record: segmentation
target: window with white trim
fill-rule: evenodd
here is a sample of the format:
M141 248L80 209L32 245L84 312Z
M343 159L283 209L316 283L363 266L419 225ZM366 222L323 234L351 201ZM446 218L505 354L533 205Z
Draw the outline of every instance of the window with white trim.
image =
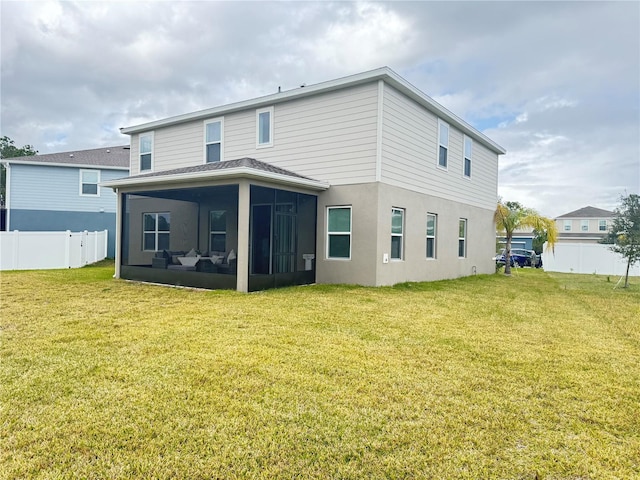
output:
M467 219L460 218L459 222L459 226L458 249L458 255L461 259L467 256L466 242L467 232Z
M274 107L268 107L268 108L256 110L256 130L257 134L256 143L257 148L269 147L273 146L273 119Z
M215 211L210 211L210 235L209 250L217 252L226 252L226 211L222 210L217 210Z
M139 137L139 149L140 167L140 171L145 171L152 170L153 162L152 154L153 148L153 132L148 134L141 134Z
M438 155L438 166L443 168L447 168L448 161L449 135L449 125L443 121L439 120L438 125L438 138L439 142Z
M326 255L328 259L350 259L351 247L351 222L352 210L350 206L337 206L333 207L327 207L327 250Z
M166 212L162 213L143 213L143 251L156 251L169 249L170 241L170 213Z
M564 231L571 231L572 221L570 220L565 220L564 223Z
M100 180L100 170L86 170L80 169L80 190L79 192L80 196L100 196L99 186Z
M581 231L585 232L589 230L589 221L587 220L581 220Z
M607 231L607 221L605 220L599 220L599 231Z
M205 129L205 162L207 163L218 162L222 160L223 151L222 149L223 127L223 119L205 121L204 125Z
M426 258L436 259L436 246L437 224L437 214L427 214L426 237Z
M402 260L403 258L403 238L404 216L404 210L399 208L392 208L391 229L391 259Z
M473 147L473 142L471 138L465 135L463 140L464 144L463 161L463 173L464 177L470 178L471 176L472 153Z

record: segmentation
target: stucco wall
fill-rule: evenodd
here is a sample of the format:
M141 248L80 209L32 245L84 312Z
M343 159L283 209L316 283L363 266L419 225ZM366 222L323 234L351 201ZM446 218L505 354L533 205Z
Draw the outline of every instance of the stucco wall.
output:
M407 281L428 281L494 272L495 228L493 221L493 211L429 195L417 193L403 188L377 183L348 186L335 186L318 196L318 246L317 283L352 283L366 285L390 285ZM352 206L352 244L350 260L327 259L326 249L327 235L327 206ZM393 207L404 209L404 258L383 263L384 254L390 254L391 244L391 211ZM426 225L427 213L437 214L436 259L426 259ZM458 227L460 218L467 218L467 254L465 258L458 258Z

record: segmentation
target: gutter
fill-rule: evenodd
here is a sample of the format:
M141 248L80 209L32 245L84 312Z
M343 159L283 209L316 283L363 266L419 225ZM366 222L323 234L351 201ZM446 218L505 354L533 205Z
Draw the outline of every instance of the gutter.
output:
M18 165L43 166L63 167L74 168L80 168L98 170L96 169L105 170L116 170L129 171L129 166L107 166L91 164L73 164L69 163L49 162L44 162L12 160L11 162ZM2 162L7 164L10 162Z

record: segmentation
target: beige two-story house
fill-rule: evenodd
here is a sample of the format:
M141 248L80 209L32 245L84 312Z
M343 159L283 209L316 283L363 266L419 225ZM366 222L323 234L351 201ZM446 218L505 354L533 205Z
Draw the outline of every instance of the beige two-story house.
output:
M614 216L614 212L590 206L587 206L571 212L561 215L555 219L556 225L558 232L558 242L598 243L603 237L607 235L611 226Z
M249 100L124 128L122 132L131 136L131 176L106 183L117 192L119 223L116 275L121 278L212 288L233 288L245 292L278 286L313 283L347 283L378 286L408 281L429 281L494 271L495 226L492 219L497 199L498 156L506 152L503 148L386 67L364 73Z

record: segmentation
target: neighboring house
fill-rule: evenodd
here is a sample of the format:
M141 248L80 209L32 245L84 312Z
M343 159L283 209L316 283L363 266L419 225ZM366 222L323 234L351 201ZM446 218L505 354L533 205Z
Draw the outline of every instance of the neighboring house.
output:
M91 231L108 230L108 256L115 257L116 196L112 189L99 186L101 182L128 176L130 154L128 145L94 149L2 159L7 171L6 190L6 230L33 231Z
M559 216L555 219L558 232L558 242L589 243L598 243L608 232L611 226L613 220L614 212L589 206Z
M115 275L121 278L209 288L233 288L247 292L276 286L313 283L345 283L377 286L409 281L425 281L494 272L495 227L493 218L497 197L498 156L505 153L504 149L386 67L372 71L254 99L120 129L131 136L131 177L102 183L118 191L119 232Z
M513 233L511 247L514 249L518 249L533 250L533 244L534 234L532 228L528 228L524 229L516 229ZM503 232L496 232L497 241L499 249L506 247L506 238Z

